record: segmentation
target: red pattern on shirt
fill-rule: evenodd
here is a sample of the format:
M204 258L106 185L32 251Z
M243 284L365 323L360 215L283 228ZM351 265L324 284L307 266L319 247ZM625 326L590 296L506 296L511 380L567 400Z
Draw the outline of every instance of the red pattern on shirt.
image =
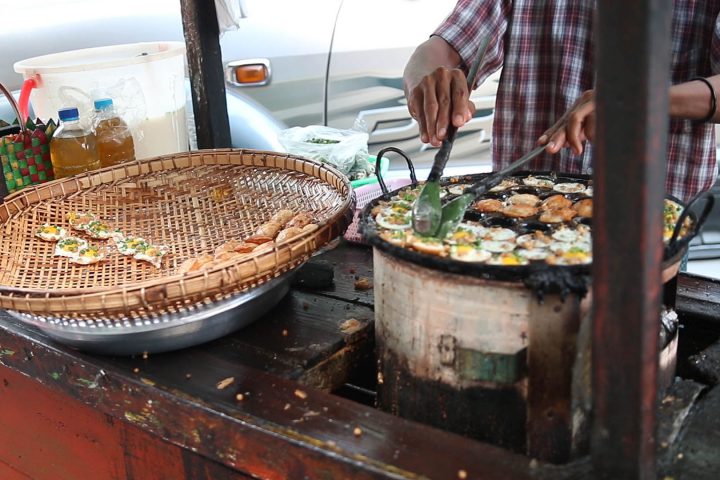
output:
M590 0L571 2L555 0L459 0L455 8L435 32L455 48L467 65L473 56L482 37L491 34L491 42L480 73L480 82L499 68L503 68L497 96L493 132L493 167L498 169L531 150L539 136L567 111L582 93L594 87L593 69L595 2ZM685 82L696 76L710 76L720 72L720 0L674 0L673 5L671 79L673 84ZM714 125L688 120L670 119L666 191L685 200L712 186L717 174ZM592 145L586 144L584 154L576 155L566 148L554 156L542 154L530 167L536 170L552 170L571 173L591 173Z

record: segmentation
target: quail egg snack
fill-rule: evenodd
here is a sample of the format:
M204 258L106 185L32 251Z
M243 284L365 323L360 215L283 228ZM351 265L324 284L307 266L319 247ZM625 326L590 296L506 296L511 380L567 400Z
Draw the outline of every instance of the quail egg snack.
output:
M521 266L536 263L565 266L590 264L592 260L592 244L591 227L593 212L592 181L557 177L552 175L531 175L506 178L469 207L463 222L443 239L417 235L412 228L412 206L422 187L410 186L401 190L388 201L381 201L370 211L380 238L387 243L426 254L449 258L453 260L502 266ZM664 209L664 240L668 242L683 209L681 205L666 198ZM468 185L451 179L441 196L447 201L463 193ZM689 232L692 223L688 218L680 231L680 239Z
M106 256L105 248L100 246L86 246L79 249L77 253L70 257L70 262L81 265L90 265L104 260Z
M110 224L98 219L95 214L84 212L75 211L68 213L65 217L71 229L77 233L69 236L67 229L60 226L46 223L39 227L35 235L43 240L56 243L53 256L67 257L71 263L82 265L91 265L105 260L112 252L110 248L112 244L121 255L132 256L135 260L147 262L156 268L160 268L163 257L169 252L169 248L165 246L152 244L143 238L125 235L118 229L114 229ZM91 244L85 236L97 242Z
M45 241L54 242L58 241L67 235L67 230L59 226L46 223L45 222L37 231L35 235Z

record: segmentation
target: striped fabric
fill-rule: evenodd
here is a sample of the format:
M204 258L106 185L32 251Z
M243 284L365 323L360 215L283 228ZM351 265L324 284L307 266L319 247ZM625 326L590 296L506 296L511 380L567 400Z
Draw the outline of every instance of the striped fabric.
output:
M497 96L493 135L493 160L495 170L505 166L533 148L538 137L569 109L582 92L593 88L594 39L593 35L595 0L459 0L455 8L435 32L455 47L467 65L473 56L482 37L490 34L492 39L481 71L480 82L499 68L503 68ZM709 76L720 73L720 0L674 0L672 32L672 83L681 83L697 76ZM711 187L717 175L714 125L689 120L671 119L668 143L668 172L665 190L681 199L688 200L697 193ZM584 154L577 156L568 148L553 156L542 154L530 167L536 170L552 170L573 173L591 173L592 147L586 144Z

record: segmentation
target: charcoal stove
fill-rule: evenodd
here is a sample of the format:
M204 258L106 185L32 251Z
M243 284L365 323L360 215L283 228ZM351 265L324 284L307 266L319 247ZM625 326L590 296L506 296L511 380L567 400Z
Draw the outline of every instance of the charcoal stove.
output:
M590 264L550 265L543 260L510 266L457 260L446 255L433 255L389 241L376 221L378 209L406 190L385 191L383 196L364 207L361 223L364 240L373 246L375 297L376 338L378 355L378 407L392 413L553 462L566 461L587 451L590 384ZM712 206L710 199L699 218L685 208L665 249L662 281L669 286L674 281L689 241L698 231ZM674 377L677 334L676 330L665 332L659 359L663 389ZM529 225L537 225L537 217L507 220L498 216L469 211L465 219L487 227L512 227L525 234ZM591 177L550 172L519 172L512 177L519 179L534 175L591 187ZM475 182L484 175L444 178L442 184L446 188ZM680 237L680 227L688 217L693 227ZM517 192L530 193L528 186L518 182ZM592 219L570 220L590 226ZM489 198L501 198L497 191Z

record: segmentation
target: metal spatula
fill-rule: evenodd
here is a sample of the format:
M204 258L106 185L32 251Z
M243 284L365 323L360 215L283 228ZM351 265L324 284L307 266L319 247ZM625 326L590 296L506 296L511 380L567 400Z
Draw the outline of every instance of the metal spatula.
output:
M426 182L418 198L413 207L412 216L413 229L417 234L430 236L434 234L440 226L441 218L441 206L439 181L449 157L458 128L450 122L447 131L447 135L434 158L432 167ZM467 76L468 84L469 93L474 86L479 68L489 43L490 37L488 36L481 41L475 58Z
M445 238L449 233L454 231L463 218L466 210L470 204L474 202L477 197L483 194L501 182L503 178L527 163L545 150L546 145L541 145L500 171L491 174L466 189L464 193L452 200L442 207L441 214L440 225L437 231L436 238Z

